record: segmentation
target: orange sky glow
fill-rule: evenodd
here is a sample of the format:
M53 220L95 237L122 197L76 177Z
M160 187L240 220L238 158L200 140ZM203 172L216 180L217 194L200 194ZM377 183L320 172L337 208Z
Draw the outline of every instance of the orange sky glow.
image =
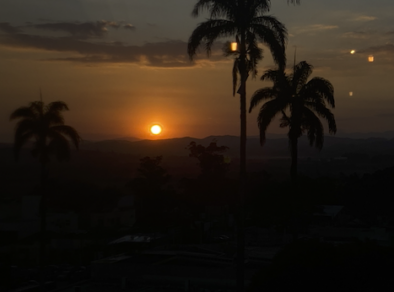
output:
M0 15L0 135L0 141L12 141L14 124L8 121L9 114L16 108L38 99L41 87L45 103L62 99L69 105L70 111L65 113L66 123L76 128L84 139L91 140L125 137L136 137L144 139L181 137L188 136L200 138L212 135L239 135L239 98L232 96L231 58L223 57L220 49L224 39L220 41L209 59L201 49L195 62L188 60L186 45L189 36L199 22L204 21L204 16L196 19L189 16L195 1L173 0L171 7L177 7L176 12L160 1L148 0L129 1L83 0L55 4L47 1L3 0ZM315 66L313 76L321 76L331 81L335 89L336 108L334 112L338 127L338 133L355 132L388 131L394 129L394 25L392 21L393 0L361 1L358 6L344 1L303 1L300 6L287 5L287 0L273 0L271 13L285 24L289 32L287 51L289 71L293 60L294 51L297 46L297 61L305 60ZM268 49L264 47L264 58L258 67L259 76L274 65ZM248 135L258 135L257 110L248 115ZM255 90L271 84L249 77L247 85L248 99ZM163 132L157 137L152 137L149 128L153 123L163 124ZM275 122L268 128L268 133L287 133ZM91 26L91 30L76 30L81 23ZM373 62L368 62L368 56L374 56Z

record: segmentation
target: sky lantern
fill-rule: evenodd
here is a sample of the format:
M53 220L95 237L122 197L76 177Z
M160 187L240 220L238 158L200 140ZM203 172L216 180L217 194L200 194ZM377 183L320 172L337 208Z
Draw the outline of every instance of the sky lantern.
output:
M237 46L238 46L237 42L232 42L231 45L231 51L237 51Z
M356 51L354 50L352 50L351 49L350 54L355 54Z
M374 56L373 55L369 55L368 58L368 62L374 62Z
M352 91L350 92L349 93L350 98L352 95L353 97L353 92Z

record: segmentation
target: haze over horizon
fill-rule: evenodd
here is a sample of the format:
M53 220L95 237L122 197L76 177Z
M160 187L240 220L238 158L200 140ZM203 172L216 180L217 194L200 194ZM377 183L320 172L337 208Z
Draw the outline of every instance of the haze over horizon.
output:
M163 124L163 132L158 138L163 139L188 136L199 138L215 135L239 135L239 97L232 97L231 72L233 59L223 57L219 42L209 59L202 50L195 62L189 62L185 45L192 31L206 17L192 18L191 13L195 1L171 0L165 2L152 0L80 0L56 2L41 0L3 0L0 15L0 117L0 141L11 141L15 124L8 121L10 113L15 109L39 98L39 89L42 89L44 102L63 100L70 106L70 112L65 113L66 123L78 130L84 139L98 140L132 136L142 139L152 139L148 128L155 123ZM394 24L391 20L394 2L389 0L330 1L318 0L302 0L299 6L288 5L286 0L272 0L271 12L287 27L289 34L287 46L288 68L292 65L295 46L297 47L297 61L305 60L314 66L313 76L321 76L332 82L335 89L336 107L334 111L339 134L394 131L394 85L392 81L394 74ZM269 50L264 47L264 58L258 66L259 76L274 65ZM247 91L249 99L254 91L270 84L249 78ZM258 135L255 111L248 115L248 136ZM279 129L277 121L268 128L268 133L285 135L288 129ZM374 55L374 62L368 62L368 55Z

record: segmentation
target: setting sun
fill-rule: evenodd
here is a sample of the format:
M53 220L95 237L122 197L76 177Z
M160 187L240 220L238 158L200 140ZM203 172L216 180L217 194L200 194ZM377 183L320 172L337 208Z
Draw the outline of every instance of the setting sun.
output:
M162 131L162 130L161 126L157 125L152 125L154 126L151 126L150 130L152 134L157 135L161 133Z

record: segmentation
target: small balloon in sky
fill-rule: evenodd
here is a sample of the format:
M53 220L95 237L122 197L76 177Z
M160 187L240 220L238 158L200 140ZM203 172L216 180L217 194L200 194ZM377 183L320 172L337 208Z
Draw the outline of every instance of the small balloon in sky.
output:
M350 52L351 54L355 54L356 51L355 50L351 50Z
M353 97L353 92L352 91L350 92L349 93L350 98L352 95Z
M368 62L374 62L374 56L373 55L369 55L368 58Z

